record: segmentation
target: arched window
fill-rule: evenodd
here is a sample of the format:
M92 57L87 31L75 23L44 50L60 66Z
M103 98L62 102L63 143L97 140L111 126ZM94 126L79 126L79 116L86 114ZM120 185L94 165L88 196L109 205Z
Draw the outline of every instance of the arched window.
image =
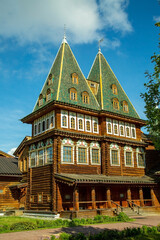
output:
M113 144L113 142L110 146L110 161L111 165L118 166L120 165L120 152L119 148L117 144Z
M73 73L72 76L72 83L74 84L78 84L78 74L77 73Z
M100 164L100 147L98 143L96 142L92 142L90 145L90 152L91 160L91 164Z
M50 73L48 77L48 85L51 85L52 83L52 74Z
M120 120L119 125L119 132L120 136L125 136L124 126L124 122L121 122Z
M40 94L39 99L39 106L42 106L43 104L43 96L44 95Z
M92 128L94 133L98 133L99 132L98 123L98 118L94 117L92 117Z
M68 128L68 111L61 110L61 127L64 128Z
M82 99L83 103L89 104L89 94L87 92L83 92L82 95Z
M114 84L112 84L112 90L113 94L117 95L117 86Z
M88 131L92 130L90 128L90 121L88 119L86 122L86 130Z
M77 100L77 93L76 89L72 88L70 90L70 100L78 101Z
M61 162L64 163L69 164L73 164L74 162L74 144L72 140L70 139L63 139L61 147Z
M46 97L46 101L50 101L51 99L51 89L49 87L47 90Z
M143 148L140 147L136 149L136 154L137 162L137 166L140 167L144 168L145 166L145 153Z
M73 117L72 116L70 120L71 122L71 129L75 129L75 118Z
M79 119L78 125L79 123L78 127L79 125L79 130L83 130L83 120L81 119Z
M67 125L67 117L66 116L62 116L62 123L63 127L66 127Z
M128 105L129 104L125 101L123 101L123 111L125 112L129 112Z
M113 101L113 107L115 110L119 110L119 102L117 98L114 98Z
M108 134L112 134L112 120L108 118L106 120L106 124L107 132Z
M133 155L133 151L132 147L128 146L125 146L124 149L125 165L125 166L129 167L133 167L134 163Z

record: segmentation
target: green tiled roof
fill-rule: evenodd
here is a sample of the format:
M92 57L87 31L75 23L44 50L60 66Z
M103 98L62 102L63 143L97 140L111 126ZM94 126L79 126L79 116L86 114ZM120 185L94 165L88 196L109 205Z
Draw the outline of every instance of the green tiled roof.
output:
M99 110L101 108L100 107L96 98L93 94L75 58L67 42L63 41L49 73L50 74L47 75L52 74L52 84L48 86L47 81L47 79L41 92L43 96L43 103L40 107L38 104L38 100L37 102L33 111L33 112L39 109L49 103L45 100L47 89L50 88L51 90L51 101L55 100L76 105L83 107L90 108L95 110ZM77 91L77 101L73 100L70 100L70 88L75 88ZM87 91L89 95L89 104L87 104L83 103L82 98L82 92L85 92L83 91ZM74 73L78 74L78 84L76 84L72 83L72 73Z
M88 79L89 80L99 83L99 87L97 95L97 99L102 109L108 111L128 116L129 117L139 118L138 114L134 108L126 94L120 84L110 67L105 58L101 52L99 52L96 57L92 67L89 74ZM119 101L119 110L114 109L112 101L113 101L113 98L117 98ZM123 107L122 102L125 101L129 104L128 105L129 112L127 113L123 111ZM116 84L118 93L117 95L113 94L112 89L112 84Z

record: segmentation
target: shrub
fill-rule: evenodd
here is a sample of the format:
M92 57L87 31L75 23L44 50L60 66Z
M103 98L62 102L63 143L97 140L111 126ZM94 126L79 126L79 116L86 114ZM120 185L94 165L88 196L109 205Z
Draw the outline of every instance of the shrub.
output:
M94 220L89 218L86 219L86 224L93 224L94 222Z
M88 238L82 233L78 233L78 234L70 236L69 240L87 240Z
M5 232L3 231L9 230L9 226L7 225L0 225L0 232Z
M62 233L61 235L60 233L59 240L69 240L71 235L66 233Z
M36 229L37 226L33 223L31 222L16 222L18 223L14 223L10 226L10 230L21 230L19 231L24 230L31 230Z
M121 211L117 217L118 221L122 221L125 222L130 221L130 218L124 213L122 212Z
M85 224L86 223L86 219L83 218L79 220L82 220L80 222L81 224Z
M94 217L94 222L98 223L102 223L103 221L103 217L99 215L98 215Z
M63 220L61 219L56 219L58 220L54 220L55 227L56 226L63 226Z
M56 238L53 234L51 237L51 240L56 240Z

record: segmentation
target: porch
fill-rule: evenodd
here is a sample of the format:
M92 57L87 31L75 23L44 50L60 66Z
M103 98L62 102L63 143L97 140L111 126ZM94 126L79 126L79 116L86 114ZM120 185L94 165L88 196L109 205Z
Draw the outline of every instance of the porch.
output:
M79 212L87 214L86 211L94 214L111 215L118 212L123 211L124 208L138 209L141 207L148 207L159 206L159 201L156 196L155 191L156 183L154 183L154 180L146 176L137 178L137 177L108 176L100 175L89 175L67 174L57 174L56 177L57 184L59 189L59 193L57 207L57 212L65 212L70 211Z

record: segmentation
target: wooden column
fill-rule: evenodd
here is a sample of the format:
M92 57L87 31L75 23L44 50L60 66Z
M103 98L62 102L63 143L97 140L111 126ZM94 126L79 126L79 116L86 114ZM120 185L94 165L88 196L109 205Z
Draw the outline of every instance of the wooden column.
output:
M106 190L106 194L107 202L106 207L107 205L109 209L110 208L112 207L111 202L111 193L110 188L107 188Z
M127 199L131 201L131 189L129 187L127 190Z
M91 193L92 205L92 209L96 209L96 201L95 203L96 200L95 187L92 187L91 189Z
M53 163L52 167L53 165L52 174L52 211L55 212L57 211L56 202L57 198L56 183L54 175L57 171L57 154L58 156L57 151L57 140L58 139L54 138L53 143Z
M79 211L79 191L78 187L75 187L73 193L73 208L75 211Z
M56 185L57 193L57 200L56 198L57 202L57 211L58 213L62 211L63 210L62 205L62 199L59 187L58 183L57 185L56 183L57 187Z
M139 194L140 202L140 206L143 207L144 205L143 191L143 189L141 188L139 188Z
M150 190L152 202L152 206L155 206L155 196L153 188L150 189Z

